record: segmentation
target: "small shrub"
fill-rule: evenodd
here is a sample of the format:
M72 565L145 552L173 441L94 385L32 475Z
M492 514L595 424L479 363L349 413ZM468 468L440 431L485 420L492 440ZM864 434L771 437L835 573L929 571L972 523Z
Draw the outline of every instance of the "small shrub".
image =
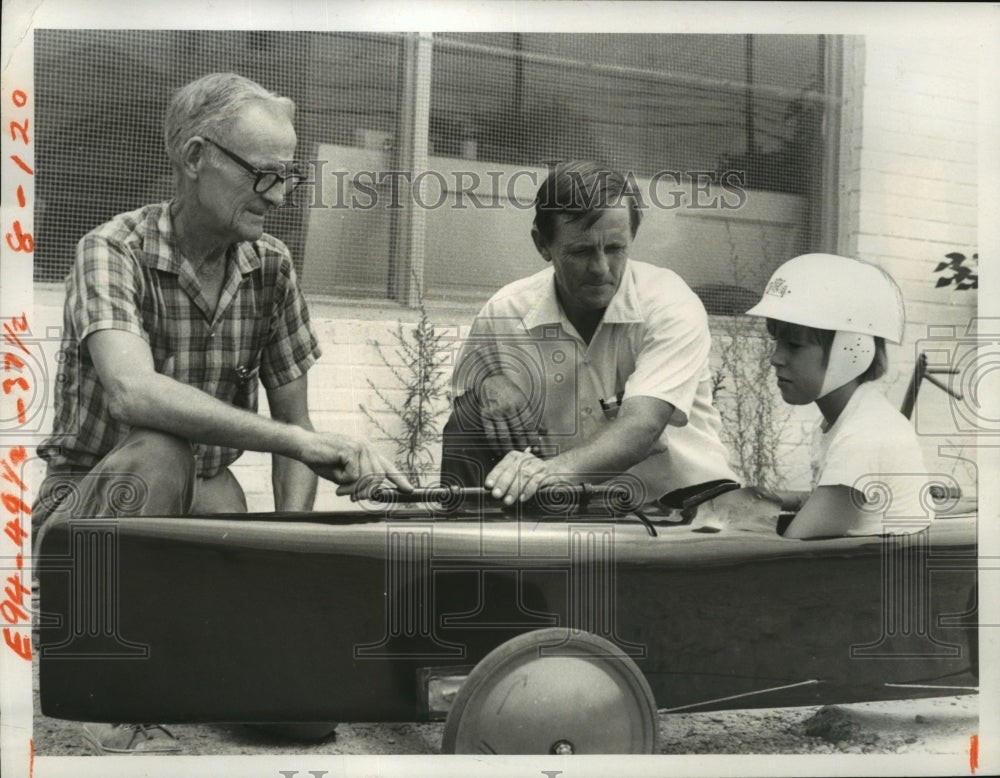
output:
M712 399L722 418L722 438L732 456L732 464L744 484L771 490L783 487L783 477L778 464L778 453L783 431L790 415L776 395L773 371L770 365L772 344L762 319L740 315L759 299L758 295L747 292L757 268L749 267L740 253L738 244L728 220L725 224L729 244L732 274L731 283L725 286L730 292L730 298L738 307L716 318L720 325L714 334L720 366L712 374Z
M394 415L400 424L393 429L363 404L358 407L384 436L396 444L395 462L417 485L436 468L434 446L442 439L438 420L448 409L448 378L443 367L449 349L442 346L443 333L436 332L421 297L418 301L418 318L414 327L408 331L398 320L390 353L379 341L371 341L383 363L389 368L396 381L396 387L403 390L402 402L395 402L387 396L386 388L377 386L369 377L368 383L383 406Z
M713 401L722 418L722 437L733 457L733 465L744 484L771 490L781 488L784 480L778 464L778 452L789 413L780 408L774 393L774 376L770 365L771 343L763 329L763 323L739 317L724 317L721 332L717 334L719 366L712 374Z

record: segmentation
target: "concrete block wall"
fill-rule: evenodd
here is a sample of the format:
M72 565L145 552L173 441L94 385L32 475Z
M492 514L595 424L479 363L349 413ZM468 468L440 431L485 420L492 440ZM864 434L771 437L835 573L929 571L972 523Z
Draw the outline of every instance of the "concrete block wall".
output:
M844 98L840 151L838 251L879 264L892 274L903 290L907 308L907 325L903 345L889 347L890 370L883 382L888 396L898 408L903 398L917 355L923 350L934 360L955 362L962 370L955 383L968 385L972 378L966 357L974 339L964 336L977 311L977 292L936 287L935 267L952 251L970 256L978 251L978 110L979 76L975 42L945 37L868 36L845 41ZM977 410L969 396L959 403L925 382L915 412L928 467L958 477L966 491L974 486L974 468L953 456L958 452L967 455L975 439L969 432Z

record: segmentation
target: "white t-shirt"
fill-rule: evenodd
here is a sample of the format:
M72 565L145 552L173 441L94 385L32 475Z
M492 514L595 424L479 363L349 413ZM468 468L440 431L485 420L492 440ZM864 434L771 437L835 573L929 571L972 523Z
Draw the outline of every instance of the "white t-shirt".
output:
M915 430L912 425L887 399L875 384L868 382L859 385L834 424L828 428L825 422L818 426L813 442L813 462L814 486L843 485L856 489L866 496L865 518L847 531L846 535L901 534L919 531L930 523L934 511L922 506L920 496L926 489L929 479ZM930 504L929 495L923 498Z
M738 480L728 463L728 453L720 438L721 420L711 401L709 354L711 342L705 309L699 299L675 272L644 263L628 261L621 282L588 346L559 306L552 267L503 287L482 307L453 372L453 397L461 395L497 366L526 392L533 422L547 431L547 440L563 452L593 437L617 412L618 400L638 396L656 397L672 404L676 409L665 431L651 449L647 458L627 471L642 479L650 501L672 490L720 478Z

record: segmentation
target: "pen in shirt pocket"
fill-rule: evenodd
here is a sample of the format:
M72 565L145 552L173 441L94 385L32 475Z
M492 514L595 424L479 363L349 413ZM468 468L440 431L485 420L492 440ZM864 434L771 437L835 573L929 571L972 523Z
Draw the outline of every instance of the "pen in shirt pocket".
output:
M235 371L239 380L245 383L257 377L259 369L256 367L252 368L248 368L245 366L238 366Z
M236 375L240 382L245 384L252 380L256 380L259 374L259 362L255 362L249 366L245 364L240 365L235 368Z
M251 403L251 398L256 390L259 373L259 363L249 366L242 364L233 369L236 377L236 391L234 397L234 403L240 407L250 407Z
M599 400L602 411L606 419L611 420L615 419L619 411L623 398L624 392L619 390L613 402L609 402L602 398Z
M548 430L544 427L539 427L536 434L530 440L531 442L523 449L523 453L531 454L537 458L542 459L546 458L546 445L545 440Z

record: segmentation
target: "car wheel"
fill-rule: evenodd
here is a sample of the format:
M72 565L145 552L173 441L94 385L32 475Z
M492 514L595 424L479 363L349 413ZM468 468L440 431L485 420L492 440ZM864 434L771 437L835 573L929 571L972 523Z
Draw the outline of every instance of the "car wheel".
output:
M443 753L568 754L656 753L658 714L652 691L637 664L615 644L594 634L562 628L548 628L522 634L500 645L479 662L462 685L447 716L442 743Z

